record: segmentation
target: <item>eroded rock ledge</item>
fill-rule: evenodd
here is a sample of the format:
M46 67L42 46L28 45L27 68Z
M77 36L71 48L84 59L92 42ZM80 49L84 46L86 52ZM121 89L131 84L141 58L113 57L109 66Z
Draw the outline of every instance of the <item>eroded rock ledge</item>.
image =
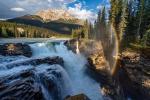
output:
M62 100L63 97L62 96L60 92L62 91L59 87L58 81L63 80L63 76L64 77L62 72L63 63L63 59L59 57L48 57L44 58L36 58L28 59L23 61L17 62L14 61L4 66L8 69L6 70L8 70L15 67L17 68L22 67L22 68L26 67L31 66L31 68L22 70L22 71L11 73L7 73L1 76L0 77L0 100L46 100L45 95L43 91L46 91L51 93L54 100ZM40 65L42 64L47 64L45 65ZM2 67L1 65L0 67ZM10 68L7 68L8 67ZM5 69L4 70L5 72Z
M9 69L14 68L12 67L20 66L25 65L23 66L28 65L33 65L34 66L42 64L50 64L48 65L58 64L63 66L64 62L63 59L57 56L55 57L47 57L41 58L43 57L39 58L31 58L17 62L15 62L15 61L4 65L0 65L0 67L5 67Z
M32 56L32 52L30 46L26 44L16 43L17 44L12 43L14 44L10 43L8 44L6 44L0 45L0 55L8 56L12 56L23 55L27 57L31 57Z

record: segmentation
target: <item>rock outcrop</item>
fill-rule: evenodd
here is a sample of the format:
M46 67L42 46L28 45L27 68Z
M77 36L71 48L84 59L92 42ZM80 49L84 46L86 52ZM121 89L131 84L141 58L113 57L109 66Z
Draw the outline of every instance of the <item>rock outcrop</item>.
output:
M60 92L62 91L60 85L63 80L62 77L64 77L63 74L63 59L59 57L46 57L46 58L28 59L23 61L17 62L19 61L14 61L7 64L4 66L6 67L2 72L4 71L6 74L0 76L0 100L41 100L50 99L49 97L45 96L46 95L45 92L46 91L51 94L52 94L52 98L55 100L62 100L63 98L63 97ZM20 69L20 67L24 68L25 67L30 67L23 70L14 72L15 73L8 73L7 71L5 72L5 69L10 70L15 67ZM47 65L42 65L45 64ZM1 65L0 67L2 67ZM27 66L28 65L30 66Z
M90 66L89 67L97 72L109 70L109 65L106 59L105 60L103 49L100 41L89 40L87 41L83 40L79 40L79 49L80 53L84 55L88 60ZM69 40L71 41L66 41L66 43L65 43L67 47L75 52L76 52L77 47L76 49L77 41L75 40Z
M0 67L4 67L10 69L14 67L24 65L24 66L27 65L31 65L36 66L41 64L45 64L45 63L50 65L57 64L62 65L62 67L64 63L63 59L57 56L55 57L51 57L37 58L31 58L17 62L13 62L3 65L5 66L1 65L3 66L0 65Z
M72 11L60 9L49 9L45 10L42 10L36 13L36 15L41 17L43 20L44 21L61 21L68 22L68 21L72 22L76 24L80 24L83 25L83 20L79 19L76 17L74 15Z
M92 70L87 74L93 74L94 74L94 77L93 76L93 75L92 76L94 78L96 77L98 76L99 77L95 79L98 81L99 81L101 87L101 91L100 91L105 99L108 100L120 100L120 98L122 99L121 95L117 92L117 88L116 90L118 84L115 84L115 83L112 78L109 72L110 70L109 64L106 59L104 55L103 49L100 41L88 40L89 41L80 40L79 43L79 47L80 53L85 55L85 57L87 57L88 62L87 67L88 65L89 70ZM65 44L67 45L69 49L73 50L75 53L76 47L76 40L70 40L72 41L67 41Z
M4 79L4 77L0 77L0 99L3 100L38 100L36 99L40 100L43 100L43 96L41 88L39 83L37 82L36 81L33 77L34 77L34 75L33 71L29 70L27 70L16 74L7 76L6 78L6 75Z
M128 51L124 51L122 56L122 60L124 64L121 69L120 72L119 76L120 82L124 90L124 92L126 95L130 95L133 99L138 100L149 100L150 96L150 59L147 57L140 54L140 53Z
M0 45L0 55L9 56L13 56L22 55L27 57L31 57L32 56L32 52L30 46L26 44L20 44L22 43L13 44L12 43L8 44Z
M80 95L71 96L67 96L65 100L90 100L87 96L83 94L78 94Z

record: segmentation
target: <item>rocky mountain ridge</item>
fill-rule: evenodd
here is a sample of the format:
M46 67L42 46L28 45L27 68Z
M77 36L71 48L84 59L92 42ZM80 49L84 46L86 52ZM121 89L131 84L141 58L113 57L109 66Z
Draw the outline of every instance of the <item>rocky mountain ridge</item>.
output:
M42 20L50 20L55 21L53 20L63 19L70 20L77 19L71 15L67 10L57 9L49 9L47 10L42 10L36 13L36 15L40 16L40 17L44 19Z

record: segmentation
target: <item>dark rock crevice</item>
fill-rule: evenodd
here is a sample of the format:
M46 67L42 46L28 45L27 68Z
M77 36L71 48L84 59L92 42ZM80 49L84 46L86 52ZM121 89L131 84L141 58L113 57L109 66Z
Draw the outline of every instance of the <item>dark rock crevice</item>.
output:
M148 57L144 56L139 53L135 52L127 51L125 53L124 51L121 59L124 62L124 66L123 64L120 70L119 76L119 80L126 96L129 96L135 100L149 100L150 96L150 65L149 67L150 63L150 59Z

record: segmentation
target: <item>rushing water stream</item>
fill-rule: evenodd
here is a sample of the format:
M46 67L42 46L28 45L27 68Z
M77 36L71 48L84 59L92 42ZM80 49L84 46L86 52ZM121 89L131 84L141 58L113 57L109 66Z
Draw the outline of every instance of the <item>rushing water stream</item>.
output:
M0 70L0 77L5 76L16 73L18 73L24 70L29 70L34 69L35 75L36 75L36 79L41 85L43 94L44 94L45 99L49 100L53 100L52 98L53 94L54 96L53 91L49 91L46 85L42 82L43 73L46 74L48 69L50 68L56 72L61 74L62 77L61 78L57 78L53 75L54 71L49 71L48 74L49 79L54 80L52 81L56 84L60 94L56 94L58 95L61 95L61 99L62 99L69 95L75 95L80 94L82 93L86 95L92 100L103 100L101 95L100 92L100 84L90 77L88 75L86 72L86 68L88 68L84 65L86 64L86 60L83 55L73 53L72 51L67 49L67 47L62 43L64 42L41 42L43 43L38 43L30 44L31 50L32 48L33 56L29 59L35 58L46 57L51 56L49 57L57 56L62 57L64 61L64 67L63 67L59 65L46 65L48 64L38 65L36 68L31 65L20 67L16 67L9 69L6 68ZM5 67L5 63L7 66L7 62L18 62L22 60L28 59L28 58L20 56L19 56L15 58L9 57L1 59L0 58L1 64Z

